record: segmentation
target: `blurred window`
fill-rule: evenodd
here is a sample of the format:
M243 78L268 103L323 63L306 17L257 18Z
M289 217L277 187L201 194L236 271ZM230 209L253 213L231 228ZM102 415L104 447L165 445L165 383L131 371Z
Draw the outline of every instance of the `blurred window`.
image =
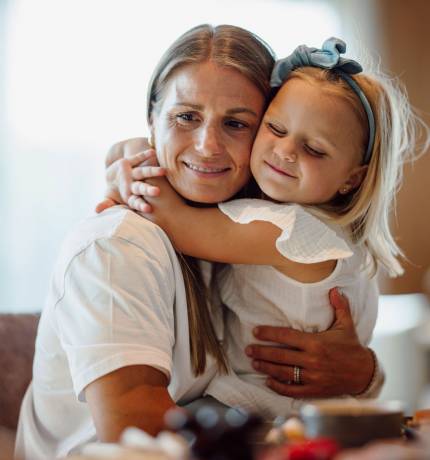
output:
M319 46L325 38L339 34L341 30L339 17L330 4L323 1L255 0L186 0L180 1L100 0L0 0L0 208L2 219L0 229L0 311L29 311L41 309L54 261L63 237L76 221L91 213L96 203L104 194L104 155L111 144L122 139L146 134L145 117L146 86L153 68L161 54L173 40L189 28L200 23L229 23L244 27L258 34L270 44L279 56L289 54L294 47L302 43Z

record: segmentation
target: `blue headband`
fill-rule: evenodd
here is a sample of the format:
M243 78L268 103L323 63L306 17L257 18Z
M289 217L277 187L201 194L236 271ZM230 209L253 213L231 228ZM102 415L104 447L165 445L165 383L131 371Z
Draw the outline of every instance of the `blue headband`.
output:
M277 61L272 72L271 79L271 87L277 87L281 86L291 72L300 67L312 66L335 71L350 87L358 96L364 108L368 119L369 131L369 139L367 149L363 159L363 164L368 164L370 160L374 144L376 127L374 115L368 99L360 87L350 75L359 73L363 70L360 64L353 60L344 58L339 55L346 52L346 44L342 40L333 37L328 39L324 42L321 50L316 48L311 48L304 45L298 46L291 55Z

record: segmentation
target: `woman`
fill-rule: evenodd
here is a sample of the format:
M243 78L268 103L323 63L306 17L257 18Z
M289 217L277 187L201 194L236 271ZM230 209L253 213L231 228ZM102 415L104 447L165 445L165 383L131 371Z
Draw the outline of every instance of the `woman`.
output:
M160 430L165 411L176 404L182 405L199 398L216 371L225 369L225 359L219 342L222 338L221 308L207 309L204 285L196 263L178 256L164 233L159 228L123 207L115 207L78 225L65 241L54 271L46 305L42 314L36 346L33 379L23 402L17 439L17 456L23 458L40 459L63 457L92 440L115 441L126 426L134 425L154 434ZM232 26L200 26L186 33L175 42L160 61L150 85L148 116L157 147L158 161L168 169L170 182L179 193L193 202L214 203L227 199L238 193L249 181L248 161L252 143L267 100L273 57L267 46L249 32ZM334 368L338 362L340 377L334 380L329 372L318 379L319 393L312 387L306 389L320 395L362 392L375 374L372 353L358 345L345 302L338 298L337 322L321 341L280 329L260 327L259 338L317 351L308 359L324 356ZM278 364L288 363L288 350L258 347L250 354L263 361L263 371L286 380L291 367ZM186 131L180 129L181 118L197 113L204 118L201 129ZM301 390L274 380L273 389L293 395ZM358 368L348 364L353 358ZM338 343L343 348L338 356Z

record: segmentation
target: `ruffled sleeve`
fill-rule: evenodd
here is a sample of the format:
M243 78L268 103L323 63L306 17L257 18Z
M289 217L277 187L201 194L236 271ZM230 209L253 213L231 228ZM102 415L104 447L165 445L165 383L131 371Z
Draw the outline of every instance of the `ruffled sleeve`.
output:
M353 253L347 242L326 224L311 214L299 205L274 203L269 201L256 199L240 199L218 204L219 209L235 222L245 224L255 221L264 221L271 222L283 231L276 241L276 248L282 255L291 260L301 263L315 263L330 260L335 260L350 257Z

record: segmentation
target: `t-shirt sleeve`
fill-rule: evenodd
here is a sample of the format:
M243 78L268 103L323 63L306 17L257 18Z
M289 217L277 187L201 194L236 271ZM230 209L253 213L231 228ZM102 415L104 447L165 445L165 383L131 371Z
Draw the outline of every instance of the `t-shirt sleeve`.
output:
M266 221L275 225L283 231L276 241L276 248L287 259L301 263L316 263L328 260L334 260L351 257L353 253L346 241L325 223L301 206L294 204L275 203L265 200L253 199L239 199L219 204L219 209L235 222L245 224L255 221Z
M75 393L81 401L85 400L83 390L88 384L100 377L119 368L131 365L148 365L159 369L169 377L172 364L172 351L174 344L174 320L173 311L175 287L175 280L171 262L161 242L159 248L152 247L147 250L129 241L119 238L103 238L92 242L72 259L65 274L63 295L55 307L55 318L61 342L67 356Z

